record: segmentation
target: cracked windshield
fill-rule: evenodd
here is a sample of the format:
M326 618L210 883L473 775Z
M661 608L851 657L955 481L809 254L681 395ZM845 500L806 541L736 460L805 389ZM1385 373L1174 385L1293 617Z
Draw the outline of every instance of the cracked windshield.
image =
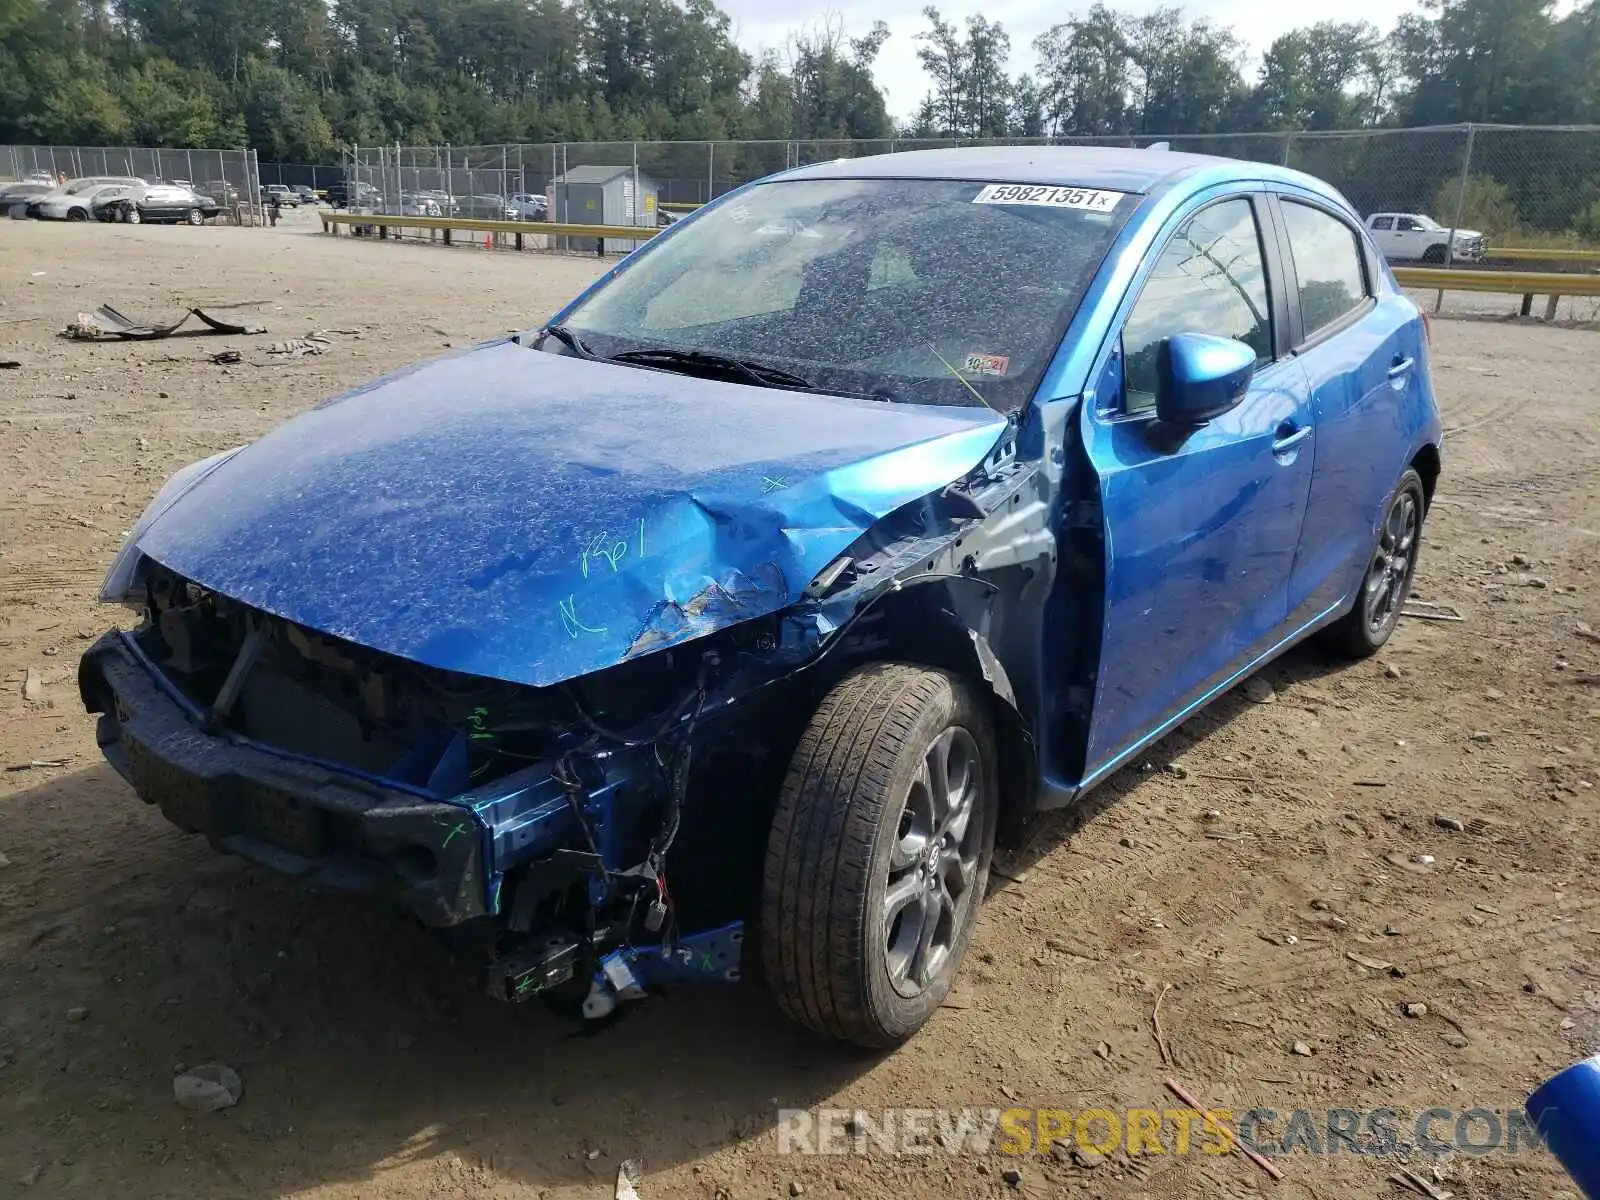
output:
M769 386L824 391L913 404L1015 408L1028 401L1089 280L1137 197L1090 189L915 179L777 181L752 188L670 235L572 314L563 331L572 336L545 348Z

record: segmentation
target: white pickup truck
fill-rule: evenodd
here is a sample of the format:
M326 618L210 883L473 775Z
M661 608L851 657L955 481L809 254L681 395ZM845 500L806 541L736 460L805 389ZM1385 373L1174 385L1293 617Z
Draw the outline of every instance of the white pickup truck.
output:
M1447 247L1451 239L1451 231L1426 215L1388 212L1372 214L1367 220L1367 226L1375 244L1389 261L1418 261L1426 263L1444 263L1447 259ZM1487 241L1480 231L1457 228L1454 232L1453 250L1448 256L1451 261L1480 262L1486 257Z

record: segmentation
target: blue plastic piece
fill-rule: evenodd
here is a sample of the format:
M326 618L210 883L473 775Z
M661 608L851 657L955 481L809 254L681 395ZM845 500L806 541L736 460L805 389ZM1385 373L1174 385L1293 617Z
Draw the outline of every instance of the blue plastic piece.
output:
M645 987L669 984L734 983L741 978L744 922L734 922L727 925L678 938L671 946L624 947L602 959L602 977L605 959L618 958L625 962L638 982Z
M1528 1098L1525 1108L1535 1127L1541 1132L1548 1147L1589 1200L1600 1200L1600 1054L1570 1066L1546 1082Z

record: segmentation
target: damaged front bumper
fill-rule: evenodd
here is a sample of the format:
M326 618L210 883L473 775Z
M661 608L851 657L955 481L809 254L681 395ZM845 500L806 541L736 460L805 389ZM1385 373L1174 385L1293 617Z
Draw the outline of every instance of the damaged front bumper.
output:
M188 832L203 834L215 847L330 887L363 891L391 890L427 926L457 925L489 913L484 826L471 810L297 758L286 757L232 735L205 732L203 715L150 664L130 635L111 631L85 654L79 670L80 691L88 711L100 713L96 739L107 759L145 801L158 806L169 821Z
M628 928L634 915L623 881L605 862L618 851L619 822L611 817L617 790L629 785L622 771L577 805L549 769L537 766L445 800L274 748L228 730L208 728L207 715L148 658L134 635L114 630L95 643L81 661L78 685L87 710L100 715L96 738L108 761L144 799L182 830L202 834L217 848L325 887L388 894L430 928L486 927L487 988L494 997L516 1002L576 981L588 981L581 1013L593 1020L660 984L737 981L740 976L743 922L636 946ZM559 923L549 921L543 901L565 891L583 897L582 911ZM560 843L586 839L593 849L576 851Z

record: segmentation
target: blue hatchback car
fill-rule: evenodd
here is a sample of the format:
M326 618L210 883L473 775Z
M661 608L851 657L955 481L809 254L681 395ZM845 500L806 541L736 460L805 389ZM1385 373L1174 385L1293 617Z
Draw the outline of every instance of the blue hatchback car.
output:
M834 1039L885 1047L913 1035L947 995L976 921L998 832L1035 811L1072 802L1206 702L1313 633L1342 655L1372 655L1392 633L1416 568L1421 526L1440 472L1440 426L1429 377L1427 328L1339 194L1317 180L1278 167L1156 151L1013 148L910 153L809 166L734 191L646 243L540 329L418 364L326 402L249 445L184 469L159 493L113 564L103 595L142 614L138 629L108 633L83 658L80 687L108 759L177 826L317 885L372 890L477 948L491 992L510 1001L542 995L597 1019L657 987L758 974L789 1016Z

